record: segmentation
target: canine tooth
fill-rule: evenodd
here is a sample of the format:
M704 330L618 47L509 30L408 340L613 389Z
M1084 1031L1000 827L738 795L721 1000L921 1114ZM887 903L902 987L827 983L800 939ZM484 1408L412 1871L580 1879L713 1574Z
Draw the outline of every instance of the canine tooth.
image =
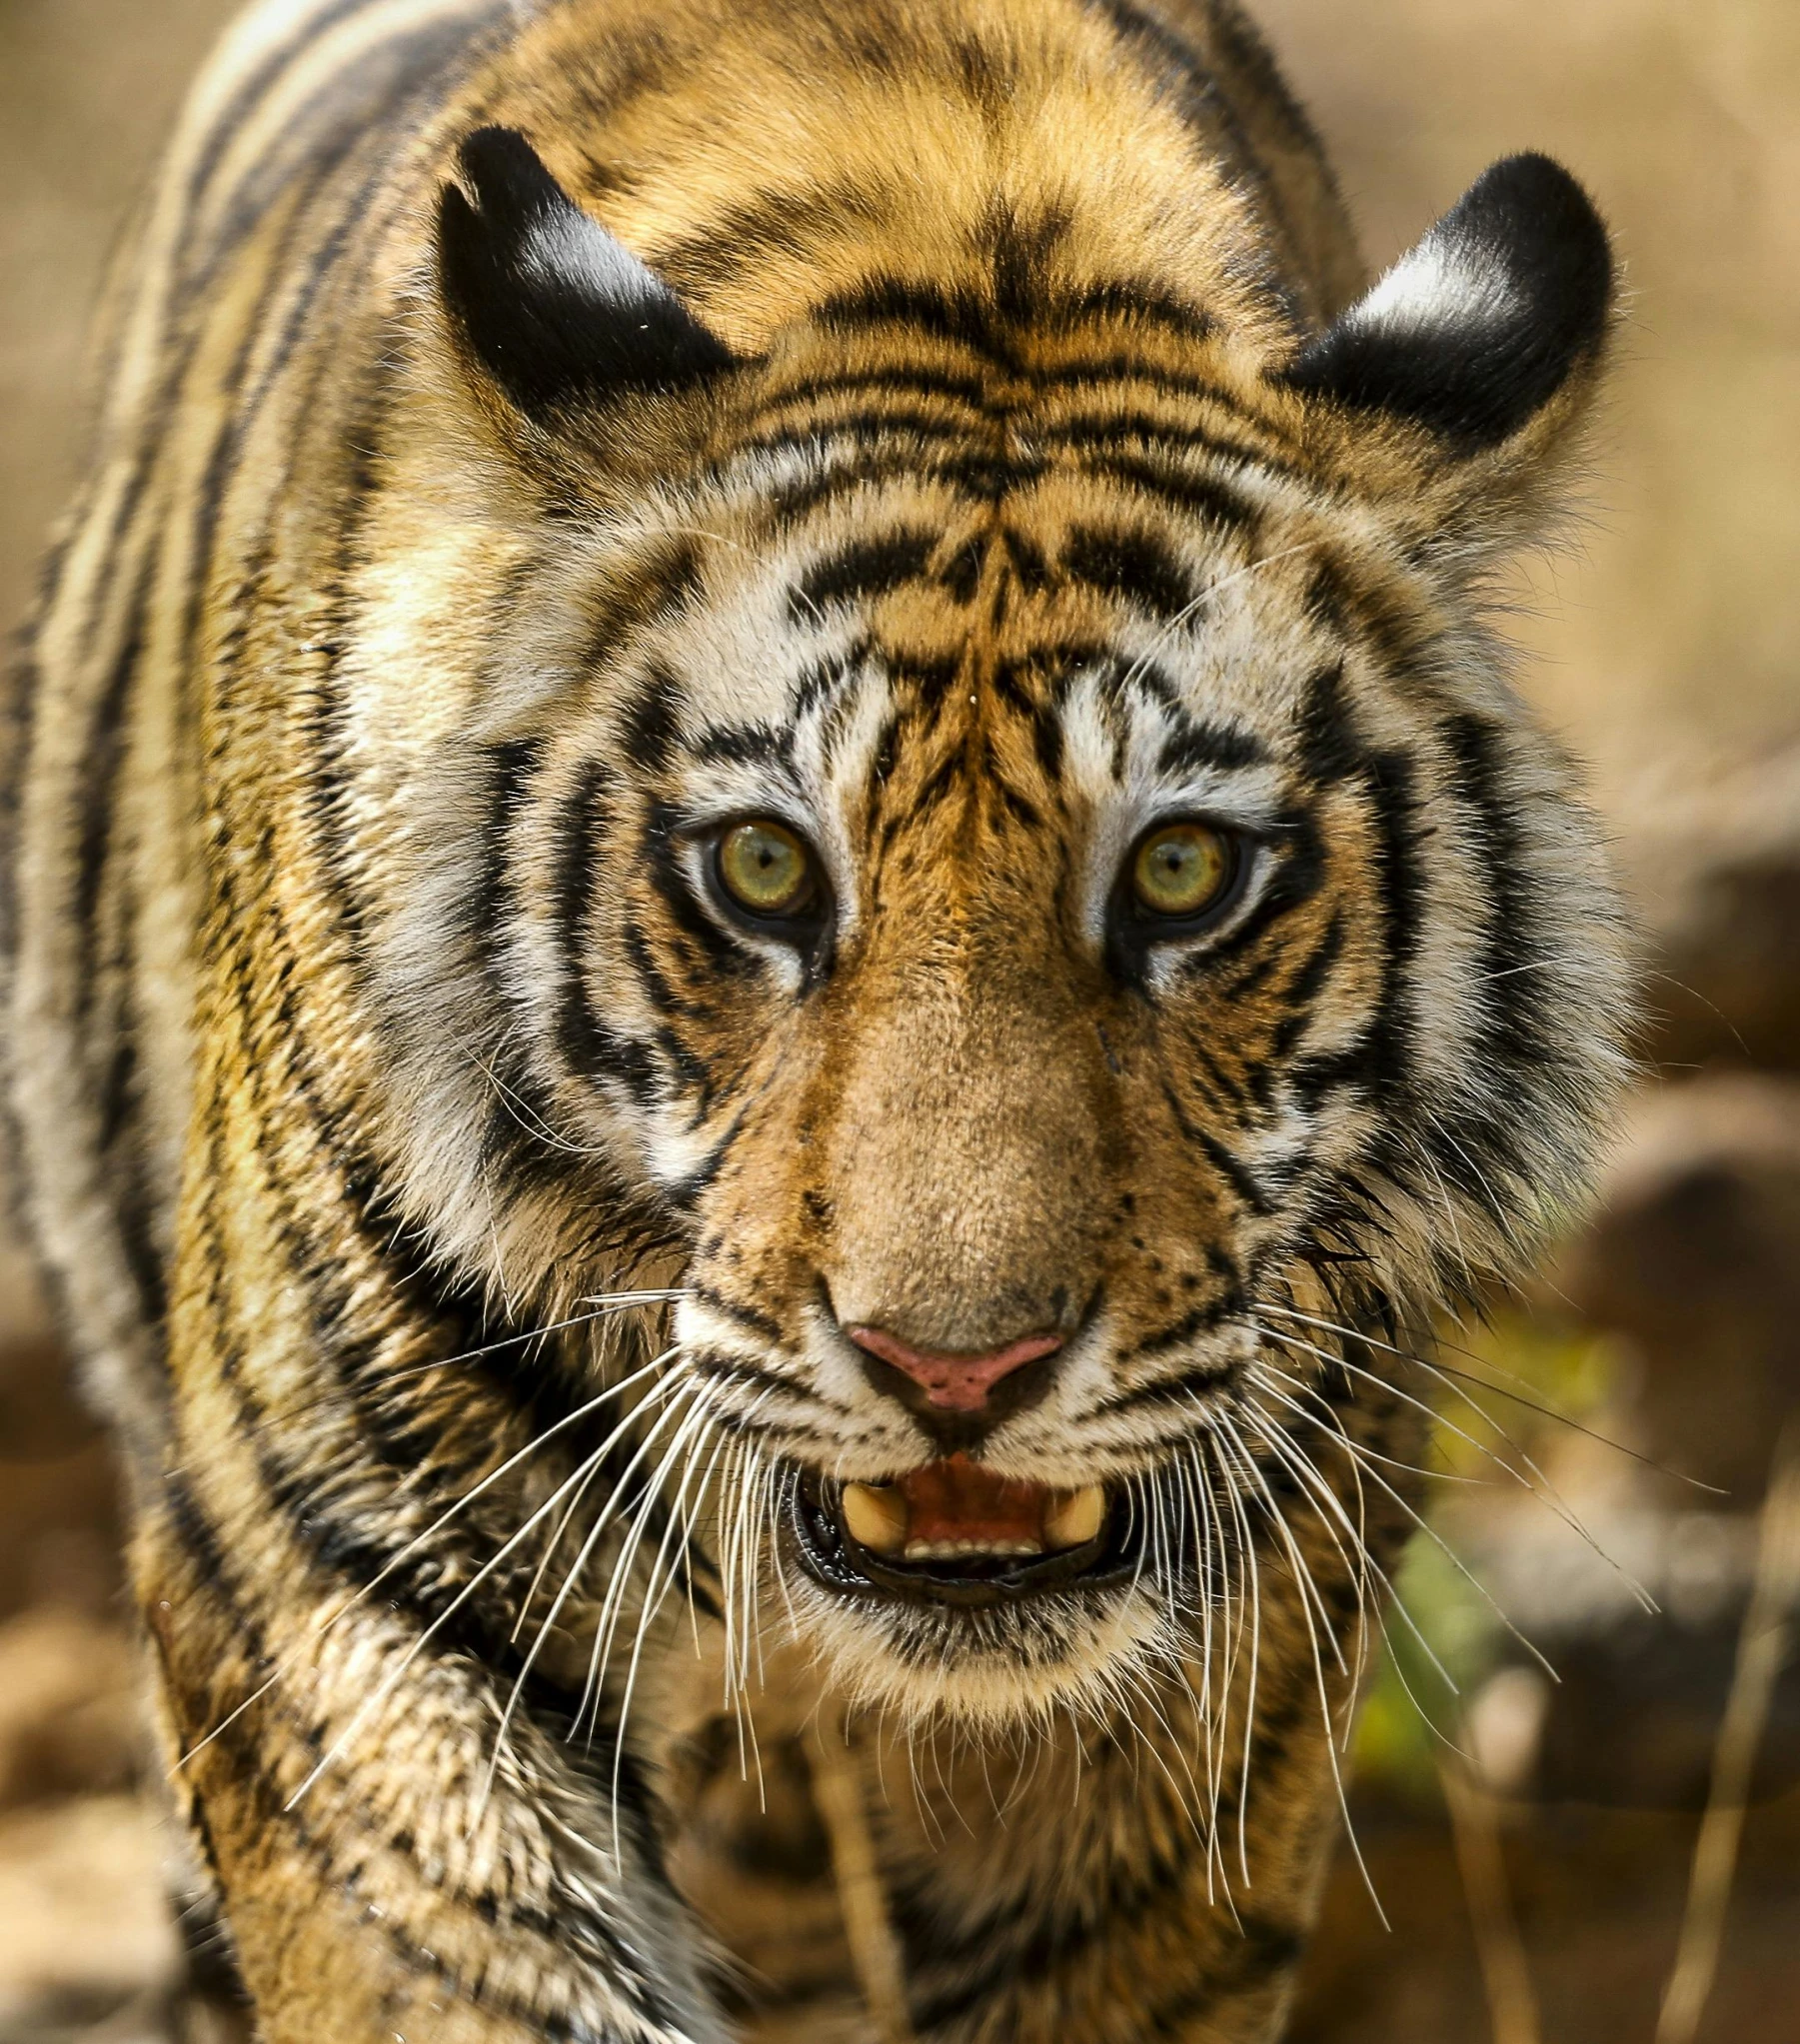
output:
M841 1511L845 1525L856 1540L873 1552L892 1555L906 1547L907 1558L911 1558L910 1546L905 1541L907 1511L904 1499L891 1486L876 1486L853 1482L845 1484L841 1497Z
M1064 1497L1046 1513L1044 1525L1046 1544L1053 1550L1061 1550L1084 1544L1098 1535L1106 1513L1104 1494L1100 1485L1090 1484Z

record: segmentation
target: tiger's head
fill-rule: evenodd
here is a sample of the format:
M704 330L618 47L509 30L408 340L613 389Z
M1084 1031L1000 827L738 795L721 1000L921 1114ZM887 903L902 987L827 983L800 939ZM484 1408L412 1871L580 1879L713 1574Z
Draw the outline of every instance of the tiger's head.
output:
M1479 615L1483 576L1541 521L1602 365L1614 294L1605 230L1568 175L1537 156L1500 163L1372 290L1320 327L1239 278L1218 304L1151 288L1062 221L983 213L948 270L871 272L753 331L629 253L512 128L469 136L442 195L409 367L410 430L384 453L351 652L365 708L341 741L365 778L364 832L390 876L367 935L395 1081L386 1114L408 1201L445 1255L515 1301L567 1312L635 1267L674 1271L672 1442L705 1442L732 1484L721 1542L768 1542L800 1624L859 1694L993 1716L1038 1709L1171 1642L1234 1473L1233 1420L1256 1395L1301 1396L1336 1328L1391 1323L1515 1267L1575 1192L1620 1067L1623 950L1595 834Z

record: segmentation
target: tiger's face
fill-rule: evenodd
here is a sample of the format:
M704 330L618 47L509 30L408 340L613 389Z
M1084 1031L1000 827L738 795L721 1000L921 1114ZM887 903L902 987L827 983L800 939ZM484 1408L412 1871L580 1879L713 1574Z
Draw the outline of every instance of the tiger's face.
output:
M1605 318L1605 278L1579 345L1495 432L1365 405L1317 351L1279 369L1203 319L1146 321L1104 300L1054 318L948 322L928 293L833 310L736 361L513 145L474 142L440 228L455 370L409 487L387 492L463 613L469 713L412 738L392 779L412 881L389 933L394 1052L409 1077L396 1141L439 1229L511 1287L566 1301L602 1289L615 1233L656 1236L680 1272L672 1335L697 1424L744 1495L723 1501L720 1541L769 1536L792 1610L851 1690L915 1708L1015 1716L1179 1644L1231 1522L1236 1433L1261 1399L1305 1396L1319 1330L1413 1307L1511 1262L1573 1184L1612 1067L1622 972L1599 858L1556 755L1520 714L1469 590L1566 431ZM486 260L524 294L555 269L566 291L629 288L665 371L629 388L620 424L494 342ZM471 482L461 373L489 392L499 455ZM416 591L373 591L371 617L418 636Z
M1334 1097L1326 1065L1353 1048L1382 996L1381 838L1367 788L1308 776L1308 734L1336 715L1354 650L1308 613L1306 547L1259 570L1256 542L1052 471L993 514L917 477L870 489L773 549L766 536L704 554L690 599L646 635L634 685L565 737L573 780L598 779L570 956L581 963L579 1038L633 1046L589 1065L689 1244L676 1330L692 1367L795 1480L787 1535L833 1631L938 1641L936 1661L1018 1660L1005 1607L1030 1603L1079 1634L1117 1623L1143 1524L1126 1525L1126 1490L1161 1469L1254 1352L1253 1300L1321 1220L1372 1125L1371 1102Z

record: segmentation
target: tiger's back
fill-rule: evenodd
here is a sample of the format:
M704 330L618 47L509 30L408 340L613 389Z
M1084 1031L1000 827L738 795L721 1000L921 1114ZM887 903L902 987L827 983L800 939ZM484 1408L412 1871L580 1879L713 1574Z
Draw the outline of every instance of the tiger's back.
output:
M1515 198L1433 254L1416 318L1356 314L1362 267L1316 140L1233 5L997 0L889 4L271 0L239 21L199 83L118 270L95 451L34 625L9 782L4 939L11 1116L40 1251L130 1472L138 1581L197 1879L230 1923L266 2035L658 2038L723 2035L702 1892L749 1891L769 1830L741 1809L704 1850L684 1816L725 1773L717 1682L743 1695L750 1619L840 1488L902 1494L912 1427L1056 1503L1090 1487L1068 1427L1106 1427L1092 1597L1169 1572L1157 1615L994 1618L949 1719L989 1730L1078 1690L1102 1723L1151 1683L1156 1782L1076 1732L1038 1768L975 1746L876 1840L921 2035L1271 2036L1313 1901L1337 1792L1325 1727L1351 1702L1355 1634L1412 1510L1357 1452L1411 1461L1419 1413L1378 1356L1448 1291L1515 1264L1566 1197L1615 1074L1624 968L1604 875L1555 753L1528 730L1462 588L1535 518L1601 359L1609 286L1573 212L1548 278L1516 375L1369 366L1366 335L1416 348ZM1295 947L1176 971L1143 935L1077 938L1065 988L1018 894L1019 850L1160 775L1253 778L1230 944ZM934 1606L887 1649L819 1597L833 1555L804 1564L802 1638L766 1725L791 1757L824 1698L883 1706L854 1744L872 1779L962 1651ZM757 815L757 775L819 813L831 941L727 928L686 865L701 771L710 821ZM1247 1367L1252 1429L1311 1399L1345 1442L1342 1470L1228 1430L1164 1481L1162 1410ZM930 1371L1024 1329L1073 1361L987 1422L940 1422ZM1087 1815L1020 1852L941 1829L988 1772ZM674 1355L672 1448L649 1401L621 1445L591 1412ZM680 1291L665 1355L632 1309L595 1327L597 1292ZM1199 976L1239 1020L1128 1034ZM820 1299L926 1389L820 1348ZM656 1619L681 1563L703 1675L683 1676ZM770 987L833 1018L816 1041L764 1018ZM1067 927L1115 913L1063 853ZM1267 1660L1212 1644L1244 1616L1253 1577ZM801 1354L828 1422L786 1417ZM843 2003L846 1956L827 1936L826 1985L792 1991ZM1161 674L1212 623L1185 699ZM1228 1828L1256 1907L1222 1898ZM628 1676L601 1652L642 1604ZM641 1654L654 1729L626 1731Z

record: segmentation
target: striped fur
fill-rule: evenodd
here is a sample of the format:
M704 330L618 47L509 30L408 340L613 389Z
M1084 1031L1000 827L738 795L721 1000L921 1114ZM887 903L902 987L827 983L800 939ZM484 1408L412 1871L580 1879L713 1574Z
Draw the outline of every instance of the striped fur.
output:
M1574 1198L1620 1073L1624 948L1594 832L1480 616L1485 574L1546 520L1600 367L1609 299L1584 202L1534 159L1495 174L1371 295L1314 137L1226 0L262 0L212 59L119 264L95 457L51 564L14 713L4 931L11 1117L42 1258L123 1450L135 1520L134 1575L195 1889L224 1921L265 2039L652 2040L860 2033L801 1756L816 1712L847 1713L921 2039L1254 2041L1275 2036L1336 1823L1340 1736L1416 1490L1424 1375L1403 1356L1437 1305L1514 1271ZM856 1321L967 1351L1046 1325L1068 1337L1046 1389L980 1449L1001 1474L1110 1489L1137 1545L1124 1579L979 1611L850 1594L795 1559L801 1478L893 1479L936 1452L843 1338ZM583 214L522 243L519 291L637 291L603 372L477 284L503 215L469 137L515 130ZM731 927L708 897L697 831L773 813L818 847L833 917L810 951ZM1247 881L1220 927L1178 944L1118 924L1115 876L1151 821L1196 811L1242 834Z

